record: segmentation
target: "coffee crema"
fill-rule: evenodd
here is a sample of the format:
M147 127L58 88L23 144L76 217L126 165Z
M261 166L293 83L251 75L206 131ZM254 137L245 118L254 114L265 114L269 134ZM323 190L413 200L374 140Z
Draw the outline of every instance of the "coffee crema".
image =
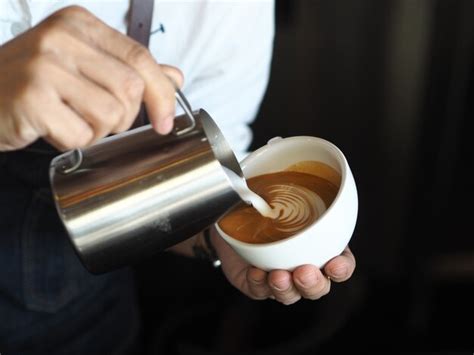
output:
M249 188L264 199L279 214L275 219L262 216L257 210L250 205L241 203L224 216L218 223L220 228L228 235L243 242L258 244L277 241L291 236L310 225L319 218L334 200L338 192L341 178L339 173L331 167L321 162L305 161L292 165L283 171L256 176L248 179L247 183Z

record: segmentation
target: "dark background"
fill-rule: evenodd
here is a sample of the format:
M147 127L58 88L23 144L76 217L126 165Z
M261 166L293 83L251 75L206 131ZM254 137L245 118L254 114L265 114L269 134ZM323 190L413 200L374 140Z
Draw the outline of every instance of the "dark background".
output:
M228 285L221 272L203 263L169 255L143 262L137 269L145 322L145 333L150 354L304 354L364 351L392 352L413 351L454 351L473 352L474 293L473 182L471 173L474 160L472 142L474 99L474 1L418 0L359 0L355 1L277 0L277 30L270 83L259 114L253 126L255 135L252 148L257 148L274 136L313 135L332 141L345 153L356 179L360 202L358 223L350 245L357 259L357 271L348 282L333 285L331 293L319 301L302 301L288 308L272 301L251 301Z

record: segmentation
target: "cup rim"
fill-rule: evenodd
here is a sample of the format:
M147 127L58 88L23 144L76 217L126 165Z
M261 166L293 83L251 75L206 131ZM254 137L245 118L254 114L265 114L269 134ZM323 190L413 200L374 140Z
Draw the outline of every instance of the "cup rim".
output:
M335 198L328 208L311 224L299 231L295 234L279 240L266 243L250 243L241 241L229 235L222 230L219 225L219 220L215 222L215 226L221 236L226 239L231 239L233 243L242 247L263 248L274 246L286 243L301 236L301 234L322 221L323 219L327 221L327 216L330 210L334 209L335 204L339 199L347 179L347 169L348 165L345 157L341 150L333 143L323 138L310 136L293 136L291 137L275 137L270 139L266 144L252 152L243 159L240 164L245 177L245 166L247 162L256 159L256 157L262 154L269 149L269 146L291 141L304 139L314 141L327 146L335 152L339 162L340 162L341 174L341 182Z

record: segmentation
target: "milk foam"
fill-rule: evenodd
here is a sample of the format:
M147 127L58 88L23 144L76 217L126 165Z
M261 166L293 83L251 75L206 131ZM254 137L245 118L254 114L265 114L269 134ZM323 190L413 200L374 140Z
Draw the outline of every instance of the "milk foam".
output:
M279 217L279 212L271 207L264 199L257 194L250 190L244 178L242 178L233 171L225 167L224 169L230 180L234 188L244 202L245 201L251 204L259 213L265 217L268 217L273 219Z
M326 210L326 206L323 200L313 191L302 186L294 185L275 185L268 186L268 191L273 197L270 202L271 205L278 213L277 223L275 225L275 229L288 233L292 233L300 230L303 226L308 225L316 218L317 218Z
M260 244L274 242L294 235L317 221L332 203L337 195L339 186L322 177L302 172L288 171L280 171L251 177L247 181L232 172L228 177L233 179L234 188L240 191L242 199L251 202L253 206L242 203L227 214L219 221L220 228L228 235L243 242ZM270 212L274 218L268 218L264 216L265 211ZM263 201L263 205L258 203Z

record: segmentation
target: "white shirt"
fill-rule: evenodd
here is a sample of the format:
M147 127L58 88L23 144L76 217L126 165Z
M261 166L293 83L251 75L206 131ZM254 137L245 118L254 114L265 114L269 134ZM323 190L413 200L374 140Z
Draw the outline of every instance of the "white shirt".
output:
M249 124L254 120L260 105L269 80L274 34L274 0L155 0L152 31L149 48L158 62L178 67L184 74L185 81L183 91L194 109L204 108L216 122L239 159L244 156L251 142L252 136ZM126 34L126 15L130 0L0 0L0 44L3 44L36 24L58 9L74 4L83 6L93 13L104 22Z

